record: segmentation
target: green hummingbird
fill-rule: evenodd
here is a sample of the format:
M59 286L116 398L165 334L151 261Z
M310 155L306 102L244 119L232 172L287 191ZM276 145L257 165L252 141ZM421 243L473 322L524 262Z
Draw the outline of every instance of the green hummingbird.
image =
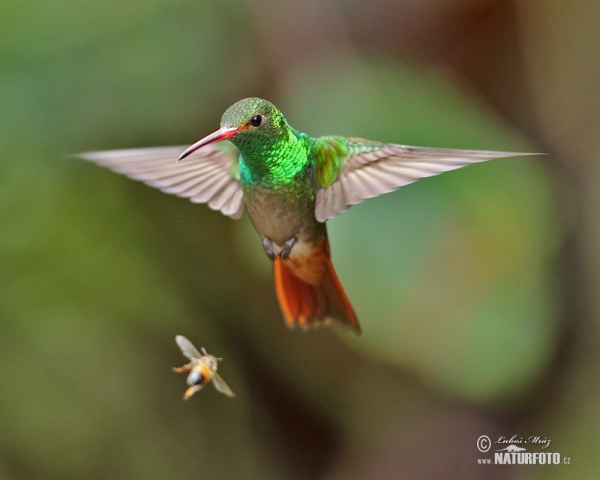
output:
M207 203L209 207L237 220L246 208L256 230L261 237L265 253L273 262L276 296L288 327L305 328L327 324L335 319L361 333L358 319L331 262L326 222L359 202L397 189L421 178L435 175L474 163L496 158L526 155L525 153L416 147L373 141L355 137L329 136L314 138L292 128L281 113L271 102L258 98L246 98L229 107L222 116L220 129L196 142L180 154L183 147L166 147L118 150L83 153L81 157L172 194L188 198L195 203Z

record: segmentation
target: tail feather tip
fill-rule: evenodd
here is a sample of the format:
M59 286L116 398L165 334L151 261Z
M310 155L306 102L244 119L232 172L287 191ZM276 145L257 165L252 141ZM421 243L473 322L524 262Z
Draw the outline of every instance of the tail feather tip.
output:
M289 269L284 260L274 259L274 275L277 298L288 328L300 328L305 330L330 324L334 321L351 329L357 334L361 335L361 329L353 308L343 288L328 257L324 275L318 285L312 285L299 278Z

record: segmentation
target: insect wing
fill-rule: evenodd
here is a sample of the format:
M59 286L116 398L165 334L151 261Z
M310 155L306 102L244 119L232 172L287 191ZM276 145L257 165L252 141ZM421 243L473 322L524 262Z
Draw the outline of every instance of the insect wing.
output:
M199 352L189 340L185 337L181 335L176 335L176 342L184 356L191 360L197 360L202 356Z
M214 373L212 379L214 385L217 390L227 396L231 397L235 397L235 394L233 392L223 379L215 372Z

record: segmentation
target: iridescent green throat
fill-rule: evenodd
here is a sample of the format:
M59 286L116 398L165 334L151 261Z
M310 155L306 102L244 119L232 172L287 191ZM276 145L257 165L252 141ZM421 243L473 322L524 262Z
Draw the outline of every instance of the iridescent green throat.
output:
M276 189L292 183L297 179L305 174L306 169L310 164L310 153L314 139L285 125L276 135L258 135L254 132L241 132L232 141L240 152L240 181L268 188Z

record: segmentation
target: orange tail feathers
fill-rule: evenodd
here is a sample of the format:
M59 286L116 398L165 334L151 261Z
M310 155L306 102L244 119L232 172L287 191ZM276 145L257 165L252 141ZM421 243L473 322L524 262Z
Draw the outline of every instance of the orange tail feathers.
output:
M274 277L277 298L287 325L291 328L298 326L304 329L329 324L333 320L338 321L345 325L350 327L360 334L361 330L355 313L334 269L329 256L329 243L324 238L322 243L317 247L319 252L307 252L307 257L285 260L278 258L274 259ZM304 279L316 279L320 280L308 282ZM320 273L315 275L315 269Z

